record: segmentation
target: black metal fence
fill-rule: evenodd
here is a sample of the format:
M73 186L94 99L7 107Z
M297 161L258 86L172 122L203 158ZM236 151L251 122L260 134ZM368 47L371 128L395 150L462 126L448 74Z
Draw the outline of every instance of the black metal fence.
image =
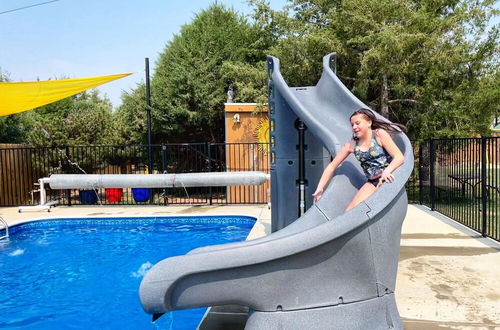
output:
M37 180L50 174L67 173L125 174L150 173L172 173L242 171L255 170L269 172L268 144L250 143L190 143L186 144L167 144L151 145L152 163L148 169L148 146L73 146L32 148L28 147L18 147L0 148L0 206L35 205L39 203ZM487 236L500 240L500 168L499 159L500 137L456 139L434 139L420 145L414 145L415 167L407 186L409 202L423 204ZM174 204L238 204L269 203L269 182L260 186L170 188L162 189L101 189L96 191L60 190L48 190L48 200L56 200L65 205L96 203L126 205L141 204L163 205Z
M499 157L500 137L482 137L480 138L443 139L433 139L414 148L416 159L414 171L411 178L407 184L409 202L422 204L451 218L481 233L496 240L500 240L500 162Z
M171 144L151 145L152 163L148 169L148 145L130 146L73 146L32 148L28 147L0 148L0 206L35 205L39 203L38 187L36 183L39 178L61 173L115 174L168 173L252 171L260 171L269 172L268 145L257 143L191 143L187 144ZM265 203L269 202L268 183L258 186L208 187L196 187L157 189L99 189L95 191L63 190L47 190L47 200L58 200L60 204L116 204L129 205L143 203L156 205L179 204L240 204Z

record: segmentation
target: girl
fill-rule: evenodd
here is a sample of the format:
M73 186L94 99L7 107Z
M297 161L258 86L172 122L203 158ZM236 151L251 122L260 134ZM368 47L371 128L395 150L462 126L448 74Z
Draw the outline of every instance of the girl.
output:
M390 124L376 118L372 111L363 108L354 112L350 118L353 134L353 139L346 143L330 164L326 167L318 184L318 186L313 196L316 203L321 197L325 187L328 183L337 167L348 157L350 153L354 153L356 157L360 162L365 174L367 178L367 182L362 186L346 209L348 211L370 196L379 186L385 182L391 182L395 179L391 173L404 163L404 156L388 133L398 133L407 131L406 127L400 124Z

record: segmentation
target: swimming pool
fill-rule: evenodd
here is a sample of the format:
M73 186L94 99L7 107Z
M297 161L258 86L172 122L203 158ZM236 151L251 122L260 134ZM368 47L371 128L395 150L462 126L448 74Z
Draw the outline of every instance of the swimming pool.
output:
M202 216L204 217L106 218L39 220L11 227L9 241L0 241L0 287L2 291L0 298L0 328L43 329L94 328L117 329L195 329L204 314L205 308L168 313L153 324L150 316L143 312L138 295L138 289L143 275L158 261L171 256L185 254L196 247L244 240L255 222L254 218L242 216Z

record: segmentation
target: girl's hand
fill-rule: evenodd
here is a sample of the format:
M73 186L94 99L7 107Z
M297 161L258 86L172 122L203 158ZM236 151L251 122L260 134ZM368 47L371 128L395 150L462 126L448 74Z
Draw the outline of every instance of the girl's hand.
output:
M382 173L380 178L378 186L385 182L392 182L394 181L394 177L389 170L385 169Z
M313 202L316 203L322 196L324 190L322 189L324 188L317 188L315 192L314 192L312 196L313 196Z

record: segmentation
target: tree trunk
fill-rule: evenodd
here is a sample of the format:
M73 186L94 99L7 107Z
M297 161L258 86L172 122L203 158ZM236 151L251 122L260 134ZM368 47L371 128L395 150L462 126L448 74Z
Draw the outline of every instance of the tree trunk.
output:
M380 100L380 114L385 117L388 118L389 114L389 98L387 74L385 72L382 77L382 82Z

